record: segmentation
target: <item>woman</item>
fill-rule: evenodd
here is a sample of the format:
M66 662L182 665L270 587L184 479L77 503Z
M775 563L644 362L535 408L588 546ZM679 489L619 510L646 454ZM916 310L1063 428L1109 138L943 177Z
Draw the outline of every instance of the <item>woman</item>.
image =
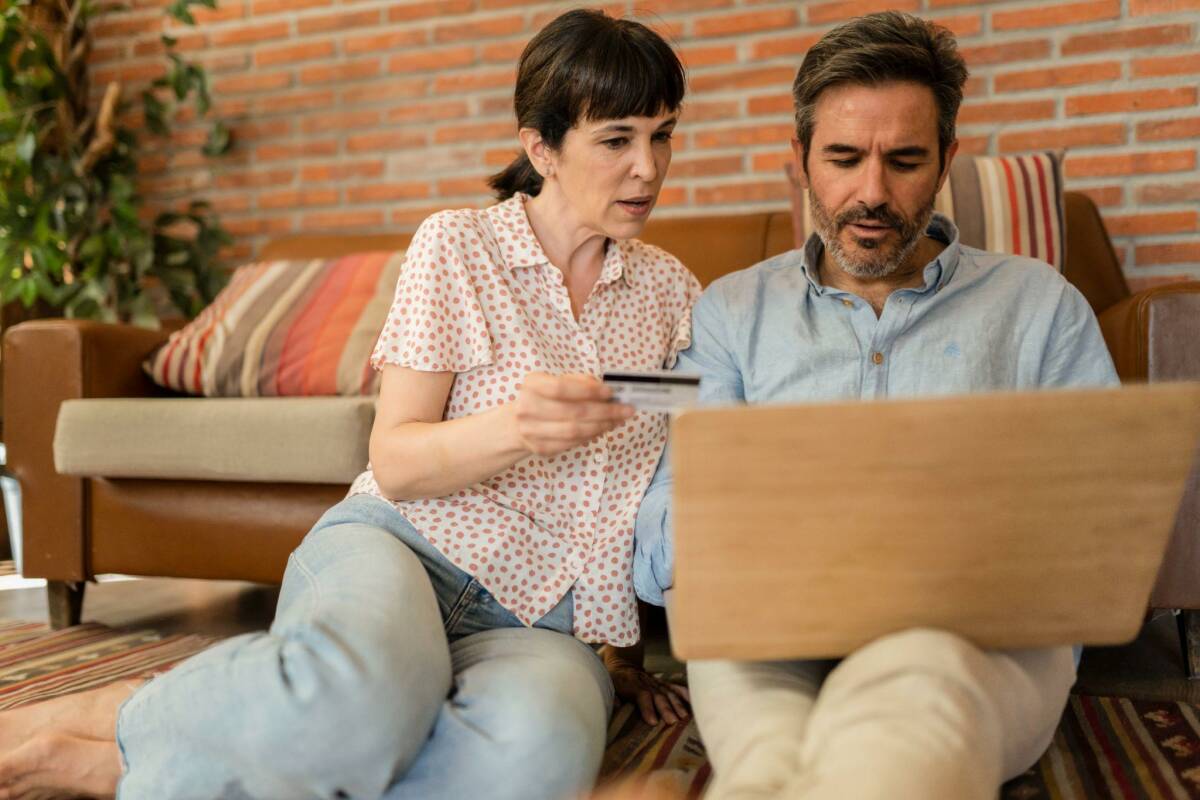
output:
M524 155L492 180L502 202L488 209L441 212L423 222L408 251L393 306L371 360L384 373L370 447L371 467L355 481L348 498L325 514L290 558L271 631L227 640L145 685L124 683L9 713L0 725L0 783L20 793L43 787L127 798L563 798L590 788L602 756L613 685L590 643L632 646L640 637L630 567L634 514L665 442L666 419L614 403L597 376L604 370L667 367L688 340L688 310L699 286L675 258L636 241L655 202L671 156L671 134L684 91L683 68L666 42L642 25L576 10L554 20L529 43L521 59L514 98ZM627 668L616 672L631 692L648 684ZM668 718L677 699L657 685L659 709Z

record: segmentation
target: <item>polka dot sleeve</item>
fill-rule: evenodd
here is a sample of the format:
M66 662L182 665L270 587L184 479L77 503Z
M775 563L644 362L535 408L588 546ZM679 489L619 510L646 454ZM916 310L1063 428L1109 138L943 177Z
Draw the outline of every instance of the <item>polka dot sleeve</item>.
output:
M486 318L480 303L470 263L463 250L470 233L464 228L470 221L457 219L461 212L439 212L425 220L415 234L406 254L391 308L371 357L371 364L376 370L390 364L423 371L462 373L493 362L492 342Z

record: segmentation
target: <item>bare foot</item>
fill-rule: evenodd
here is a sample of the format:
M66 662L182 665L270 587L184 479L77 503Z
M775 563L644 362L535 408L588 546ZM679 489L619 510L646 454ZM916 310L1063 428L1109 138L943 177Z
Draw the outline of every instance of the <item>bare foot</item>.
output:
M84 692L57 697L45 701L0 712L0 757L20 747L39 733L55 733L102 741L115 741L117 712L121 704L144 682L140 680L123 680Z
M119 751L115 741L100 741L56 733L38 734L16 749L0 757L0 800L50 800L54 798L77 798L81 796L100 799L114 797L117 784L122 772Z

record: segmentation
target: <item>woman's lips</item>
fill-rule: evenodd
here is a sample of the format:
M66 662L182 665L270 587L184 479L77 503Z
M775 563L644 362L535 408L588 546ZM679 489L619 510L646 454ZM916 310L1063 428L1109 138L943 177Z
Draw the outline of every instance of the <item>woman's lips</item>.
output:
M628 200L620 200L616 203L632 216L643 216L649 213L652 203L652 197L639 198Z

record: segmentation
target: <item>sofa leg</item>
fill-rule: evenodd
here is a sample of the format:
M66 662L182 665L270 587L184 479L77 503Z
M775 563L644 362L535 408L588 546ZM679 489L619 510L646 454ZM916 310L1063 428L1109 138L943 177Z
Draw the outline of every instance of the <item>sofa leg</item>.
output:
M47 585L47 595L51 629L58 630L80 624L85 583L81 582L48 580Z

